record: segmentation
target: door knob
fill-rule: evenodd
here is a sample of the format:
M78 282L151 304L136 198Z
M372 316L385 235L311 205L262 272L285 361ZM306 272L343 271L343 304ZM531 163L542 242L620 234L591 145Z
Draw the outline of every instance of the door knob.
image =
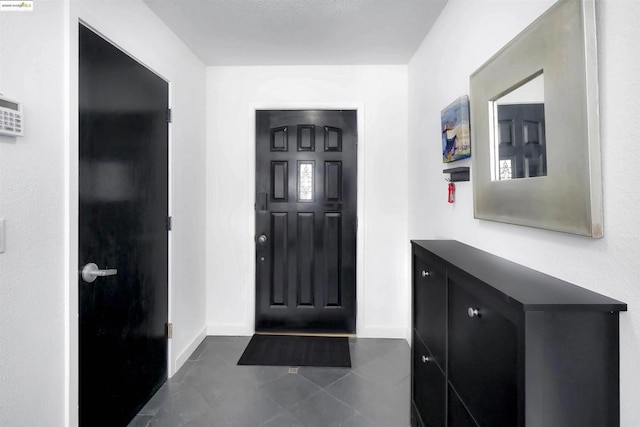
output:
M263 234L258 237L258 242L261 243L265 243L267 240L267 236L264 234Z
M424 363L431 362L432 359L431 358L424 355L422 355L422 362Z
M479 315L479 310L471 307L469 307L467 311L469 317L478 317Z
M95 281L97 277L111 276L117 274L117 269L110 269L100 270L95 263L88 263L83 267L81 275L84 281L88 283L91 283Z
M427 271L423 270L422 273L422 277L427 277L431 275L431 273Z

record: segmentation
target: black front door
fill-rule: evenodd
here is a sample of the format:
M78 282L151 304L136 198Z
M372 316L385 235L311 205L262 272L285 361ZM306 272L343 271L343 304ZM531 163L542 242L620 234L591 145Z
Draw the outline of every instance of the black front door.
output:
M256 112L256 332L355 333L356 305L356 279L357 177L356 169L357 127L356 111L309 110L305 111L265 111Z
M165 330L168 313L168 238L166 228L168 205L168 128L166 117L168 102L168 83L86 27L79 25L79 270L85 272L79 276L79 400L80 422L82 426L125 426L167 378L167 340Z
M499 128L499 155L500 179L528 178L530 177L547 176L545 127L544 104L507 104L498 106Z

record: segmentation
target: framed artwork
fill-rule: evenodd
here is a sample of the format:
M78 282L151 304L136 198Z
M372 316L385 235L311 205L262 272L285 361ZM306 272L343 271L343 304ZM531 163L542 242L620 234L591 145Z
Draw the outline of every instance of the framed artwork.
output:
M443 163L447 163L466 158L471 157L470 134L469 105L469 96L463 95L441 111L442 149Z

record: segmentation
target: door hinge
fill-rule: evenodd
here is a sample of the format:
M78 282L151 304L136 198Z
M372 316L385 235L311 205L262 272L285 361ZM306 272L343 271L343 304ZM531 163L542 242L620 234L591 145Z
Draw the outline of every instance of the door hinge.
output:
M166 231L171 231L172 229L172 218L171 216L167 216L166 219Z
M172 111L169 107L166 111L166 122L168 123L172 123Z
M167 323L166 326L166 335L168 339L172 339L173 335L173 327L172 323Z

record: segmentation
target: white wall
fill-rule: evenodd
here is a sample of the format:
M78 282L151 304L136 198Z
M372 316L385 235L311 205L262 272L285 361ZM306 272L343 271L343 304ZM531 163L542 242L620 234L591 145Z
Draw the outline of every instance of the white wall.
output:
M254 246L255 108L358 108L360 124L358 166L359 227L358 246L358 308L357 333L361 336L405 337L408 318L408 271L406 207L407 203L407 66L350 66L286 67L209 67L207 77L207 309L208 334L251 334L254 328L255 286Z
M599 53L600 108L604 201L605 237L600 240L473 219L471 183L457 183L457 202L453 205L446 204L446 185L443 180L439 136L440 110L461 94L468 93L468 77L507 42L551 5L554 1L473 1L451 0L409 65L409 234L411 238L433 238L456 239L627 303L630 311L620 315L621 383L621 417L623 426L636 426L640 417L637 397L640 393L640 315L637 308L640 303L640 190L640 151L638 147L640 119L639 82L640 60L638 46L640 39L637 23L640 19L640 2L604 0L597 2L597 22Z
M45 425L62 425L64 420L64 273L64 172L63 47L63 3L39 2L32 13L0 13L0 92L24 104L25 136L21 138L0 136L0 217L6 220L6 252L0 254L0 426Z
M174 228L170 240L170 318L174 324L174 338L171 342L170 360L172 371L181 364L205 335L205 201L205 67L159 19L140 1L95 1L44 0L35 2L33 13L0 13L0 92L24 103L26 136L18 139L0 136L0 216L7 222L7 248L0 258L0 426L77 425L78 334L77 315L77 174L78 170L77 113L77 39L78 17L82 19L169 81L174 118L171 131L170 166L170 211L174 218Z

